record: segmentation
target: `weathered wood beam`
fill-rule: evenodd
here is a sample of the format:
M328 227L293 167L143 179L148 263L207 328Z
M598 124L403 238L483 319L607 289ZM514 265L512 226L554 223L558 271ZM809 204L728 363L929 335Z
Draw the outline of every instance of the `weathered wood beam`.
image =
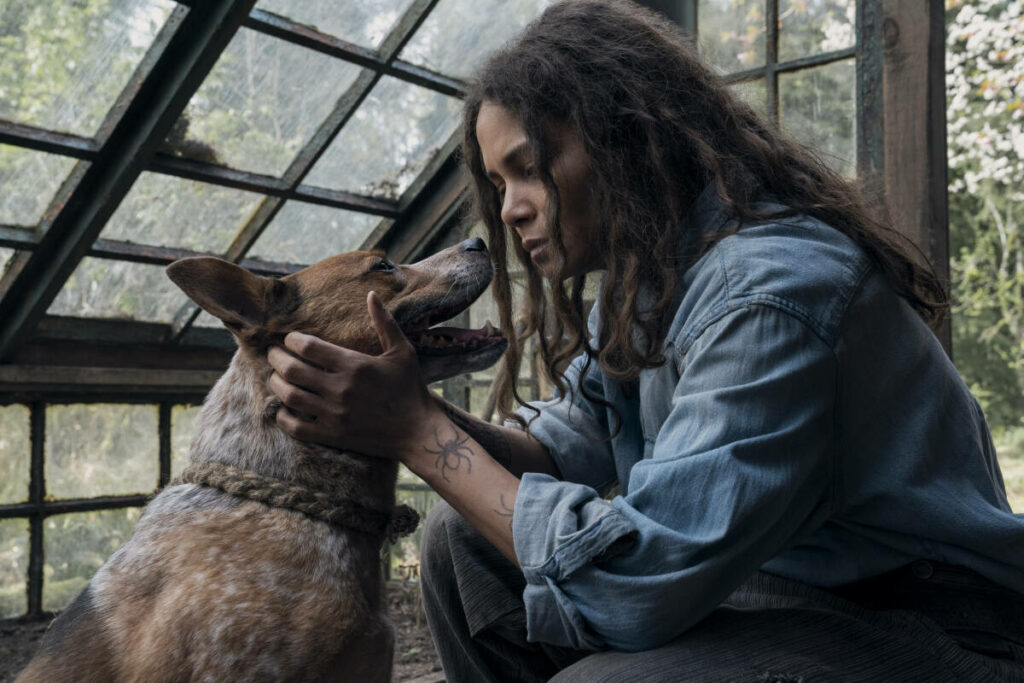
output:
M111 392L156 395L163 393L190 394L205 394L224 372L219 370L185 370L91 367L26 365L0 365L0 395L21 392L42 392L79 391L85 388L101 389Z
M884 49L884 183L889 207L895 226L916 244L931 263L944 283L950 283L946 145L945 58L945 10L943 0L922 0L918 2L882 0L884 15L882 34ZM936 332L947 352L951 352L951 329L948 321Z
M54 340L39 339L27 342L12 359L12 365L35 366L65 366L129 368L156 370L190 370L201 371L214 370L223 372L230 363L234 349L189 346L168 348L160 345L132 343L100 343L92 341Z

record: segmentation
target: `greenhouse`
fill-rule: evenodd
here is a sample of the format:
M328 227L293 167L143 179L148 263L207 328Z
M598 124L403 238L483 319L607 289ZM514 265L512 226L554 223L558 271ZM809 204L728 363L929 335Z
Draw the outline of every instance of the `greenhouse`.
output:
M204 399L232 362L237 337L169 278L165 268L185 257L214 256L266 278L283 279L333 255L356 251L379 253L383 264L410 264L489 235L463 149L463 110L480 66L559 0L5 0L0 7L0 681L13 680L36 651L49 622L69 607L109 558L128 542L148 503L187 469ZM1024 513L1024 24L1024 4L1016 0L650 0L640 3L676 25L729 92L758 117L816 155L835 177L852 181L873 205L886 204L890 224L918 250L950 293L949 315L933 331L987 420L999 463L993 476L1013 513ZM385 542L381 572L395 633L392 681L465 681L441 666L420 599L422 523L412 534ZM502 361L480 371L457 373L428 386L447 403L495 425L503 419ZM561 385L545 365L559 345L531 327L512 386L524 401L548 400ZM395 498L425 517L447 492L401 466ZM501 323L503 308L488 290L445 325L474 329ZM514 313L537 285L510 240L507 273ZM590 312L608 288L594 268L569 300ZM626 491L630 476L621 474L604 501Z

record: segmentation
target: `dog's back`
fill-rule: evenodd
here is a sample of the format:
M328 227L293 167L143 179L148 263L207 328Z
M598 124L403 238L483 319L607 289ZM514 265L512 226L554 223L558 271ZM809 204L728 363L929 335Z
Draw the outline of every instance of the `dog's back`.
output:
M128 544L115 553L67 610L56 620L44 638L37 656L18 681L176 681L385 680L392 650L391 630L382 614L377 553L353 546L374 542L292 511L268 508L260 503L240 500L211 489L182 485L167 489L151 503ZM353 674L361 661L370 663L359 676Z

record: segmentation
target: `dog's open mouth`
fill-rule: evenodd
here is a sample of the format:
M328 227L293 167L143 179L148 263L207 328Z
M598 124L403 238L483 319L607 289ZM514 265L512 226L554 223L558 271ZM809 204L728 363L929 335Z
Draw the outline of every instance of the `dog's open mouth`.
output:
M458 315L469 302L463 302L463 306L456 305L419 314L409 322L401 325L407 337L417 352L425 378L429 381L484 369L495 363L508 346L503 334L489 322L479 329L467 329L442 325L430 327Z
M488 321L481 329L468 329L444 326L429 327L432 323L452 317L456 312L442 310L426 314L411 322L405 331L407 337L420 355L454 355L471 353L491 347L500 346L504 349L506 338Z

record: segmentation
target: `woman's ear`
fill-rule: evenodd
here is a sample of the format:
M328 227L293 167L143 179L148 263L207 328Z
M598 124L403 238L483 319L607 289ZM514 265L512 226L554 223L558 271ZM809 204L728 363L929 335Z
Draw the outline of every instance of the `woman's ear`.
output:
M218 318L233 331L241 332L265 326L280 283L274 279L255 275L241 267L218 258L201 256L181 259L170 264L166 269L167 276L205 311Z

